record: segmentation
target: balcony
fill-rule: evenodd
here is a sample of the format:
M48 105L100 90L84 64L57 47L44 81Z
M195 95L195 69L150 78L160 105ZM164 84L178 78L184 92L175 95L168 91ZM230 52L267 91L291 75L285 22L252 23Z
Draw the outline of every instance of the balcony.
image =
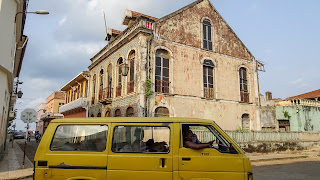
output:
M214 99L214 89L212 88L204 88L204 97L207 99Z
M82 108L86 108L88 105L87 99L85 98L80 98L78 99L73 101L60 107L59 108L59 113L63 113L74 109Z
M127 83L127 93L130 94L128 93L134 92L134 81L131 81Z
M169 81L157 80L156 79L155 86L155 91L161 93L169 93Z
M116 97L121 96L122 85L120 85L116 87Z
M240 102L250 103L249 102L249 95L248 91L244 90L241 90L240 93L241 101Z
M113 95L113 88L104 88L104 89L99 91L99 102L105 105L107 104L111 104L112 103Z

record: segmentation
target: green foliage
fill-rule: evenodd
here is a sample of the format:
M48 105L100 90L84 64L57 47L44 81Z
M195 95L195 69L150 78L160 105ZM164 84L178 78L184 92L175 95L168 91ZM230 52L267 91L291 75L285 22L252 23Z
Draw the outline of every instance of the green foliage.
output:
M159 102L155 101L155 105L158 105L158 103Z
M287 111L284 111L284 117L288 119L292 118L291 117Z
M152 95L151 85L151 81L150 78L146 77L146 89L145 96L148 97L151 95Z

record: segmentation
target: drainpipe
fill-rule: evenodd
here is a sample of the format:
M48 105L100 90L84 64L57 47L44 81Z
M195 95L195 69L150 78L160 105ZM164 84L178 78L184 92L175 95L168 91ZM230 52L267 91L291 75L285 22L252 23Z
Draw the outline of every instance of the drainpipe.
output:
M147 37L147 72L146 77L147 75L148 79L152 79L150 77L150 57L151 47L152 37L148 36L150 37ZM147 98L146 112L146 116L149 117L150 117L150 99L149 97L145 97Z

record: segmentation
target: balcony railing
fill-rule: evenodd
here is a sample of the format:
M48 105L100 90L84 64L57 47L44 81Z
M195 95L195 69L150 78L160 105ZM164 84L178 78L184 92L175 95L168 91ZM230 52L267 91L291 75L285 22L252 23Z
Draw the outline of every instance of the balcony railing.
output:
M99 91L99 102L105 104L110 104L112 102L113 94L113 88L111 88L107 87L109 88L104 88L104 89Z
M135 92L134 91L134 81L131 81L127 83L127 93Z
M204 88L204 97L207 99L214 99L214 89L212 88Z
M247 91L243 90L241 90L240 93L241 98L241 102L249 102L249 93Z
M116 97L121 96L122 85L120 85L116 87Z
M156 92L165 93L169 93L169 81L156 80L155 83L155 90Z

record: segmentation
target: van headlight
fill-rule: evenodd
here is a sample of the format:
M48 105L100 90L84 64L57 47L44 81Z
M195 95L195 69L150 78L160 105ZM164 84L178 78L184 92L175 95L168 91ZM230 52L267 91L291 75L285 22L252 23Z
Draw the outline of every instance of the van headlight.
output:
M252 172L248 172L248 180L253 180L253 173Z

